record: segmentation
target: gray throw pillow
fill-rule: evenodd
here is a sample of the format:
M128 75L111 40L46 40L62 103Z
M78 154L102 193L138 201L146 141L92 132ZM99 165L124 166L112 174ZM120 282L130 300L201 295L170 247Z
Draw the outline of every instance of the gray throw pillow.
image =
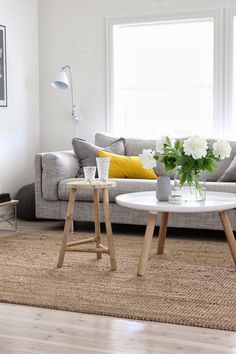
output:
M236 182L236 155L234 158L227 169L225 171L222 176L218 179L218 181L223 182Z
M73 148L74 152L79 164L79 168L78 172L77 177L84 177L84 173L83 168L85 166L96 166L96 158L98 155L98 151L101 150L110 152L121 155L125 155L125 139L123 138L114 141L105 147L101 147L85 141L78 138L73 138L72 143Z

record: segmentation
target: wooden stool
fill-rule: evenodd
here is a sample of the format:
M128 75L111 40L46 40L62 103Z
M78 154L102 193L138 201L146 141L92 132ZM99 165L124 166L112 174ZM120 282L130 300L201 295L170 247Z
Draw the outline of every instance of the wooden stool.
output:
M90 183L84 181L70 182L67 185L70 190L70 194L64 229L64 234L62 242L57 266L58 268L62 267L64 259L65 251L90 252L97 253L97 259L101 259L103 253L110 254L111 269L116 271L116 264L115 251L114 247L112 229L110 220L109 205L109 195L108 190L111 188L116 186L116 183L111 181L102 182L95 180L94 182ZM95 237L67 243L67 241L70 231L70 227L73 221L73 214L75 202L76 194L77 190L81 188L86 188L93 189L94 214L95 230ZM103 193L103 200L104 216L107 236L108 242L108 248L101 244L100 223L99 198L99 190L101 189ZM93 242L97 243L95 248L71 249L71 247L84 244L91 243Z

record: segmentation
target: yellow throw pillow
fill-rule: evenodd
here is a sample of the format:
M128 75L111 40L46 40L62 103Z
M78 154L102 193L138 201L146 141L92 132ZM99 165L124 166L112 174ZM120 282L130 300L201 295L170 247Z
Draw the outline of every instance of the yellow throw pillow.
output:
M109 178L119 178L142 179L157 179L157 177L153 170L154 169L145 169L142 164L140 160L139 156L127 156L119 155L99 150L98 152L98 156L101 157L110 157L110 161Z

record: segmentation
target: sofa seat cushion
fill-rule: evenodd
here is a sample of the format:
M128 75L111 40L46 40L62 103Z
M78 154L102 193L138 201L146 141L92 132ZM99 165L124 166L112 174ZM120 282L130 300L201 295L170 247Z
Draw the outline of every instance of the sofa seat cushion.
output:
M110 198L110 202L115 202L115 197L121 194L136 192L149 191L156 190L156 180L136 179L111 179L116 182L116 188L112 188L109 192ZM224 192L229 193L236 193L236 183L224 182L206 182L206 187L208 191ZM81 180L85 180L78 178L68 178L70 179L65 179L59 182L58 189L58 198L63 201L67 201L69 198L69 189L66 183ZM80 189L76 196L76 201L93 201L93 197L92 190L88 189Z
M149 191L156 190L156 180L136 179L112 179L112 181L116 181L116 188L109 189L110 202L115 202L115 197L121 194L129 193L134 192ZM64 201L69 199L69 189L66 184L73 181L84 180L79 178L73 179L69 179L65 179L61 181L58 186L58 195L59 199ZM93 194L91 189L80 189L77 193L76 200L81 201L93 201Z
M228 193L236 193L236 183L226 182L206 182L206 187L207 191L219 192Z

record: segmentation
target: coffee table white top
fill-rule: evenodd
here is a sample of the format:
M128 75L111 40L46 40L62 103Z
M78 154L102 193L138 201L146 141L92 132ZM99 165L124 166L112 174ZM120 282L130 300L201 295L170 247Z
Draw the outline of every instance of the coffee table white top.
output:
M156 198L156 191L148 191L146 192L142 192L130 193L117 196L116 199L117 204L126 207L140 210L144 210L156 212L168 212L183 213L181 212L190 213L202 212L221 211L228 210L236 208L236 194L232 193L211 192L207 192L205 201L193 202L183 202L180 204L172 204L168 202L159 202Z

